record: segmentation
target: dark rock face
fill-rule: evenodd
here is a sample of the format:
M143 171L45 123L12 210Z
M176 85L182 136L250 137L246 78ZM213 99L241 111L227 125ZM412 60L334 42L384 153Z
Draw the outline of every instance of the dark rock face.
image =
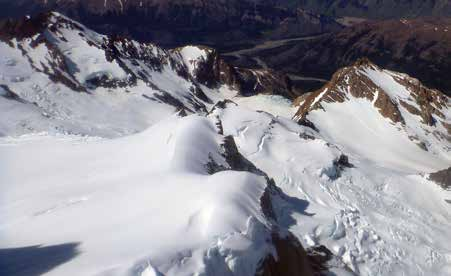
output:
M296 99L300 94L291 84L290 80L286 75L270 69L254 69L234 67L227 63L219 54L215 49L202 46L197 46L207 52L207 57L197 64L192 76L197 82L210 88L214 88L224 84L234 88L239 91L242 96L252 96L258 94L271 94L284 96L289 99ZM176 53L180 48L174 50Z
M274 236L272 240L277 252L278 260L274 259L272 255L268 256L263 262L260 269L255 275L264 276L301 275L306 276L315 275L312 269L306 253L302 246L294 236L290 235L286 238L282 238Z
M451 166L450 168L430 174L429 179L436 182L438 184L444 189L448 190L451 189Z
M451 95L451 42L451 19L442 18L428 19L422 19L409 20L393 20L362 23L345 29L337 33L328 35L315 40L300 41L294 45L289 45L268 51L263 51L256 54L272 68L284 72L329 79L335 71L342 67L351 65L361 57L367 57L380 66L387 69L405 73L416 77L426 85L440 90L447 94Z
M22 99L15 93L11 90L10 91L9 87L3 84L0 84L0 97L3 97L10 100L18 101L24 103L26 102Z

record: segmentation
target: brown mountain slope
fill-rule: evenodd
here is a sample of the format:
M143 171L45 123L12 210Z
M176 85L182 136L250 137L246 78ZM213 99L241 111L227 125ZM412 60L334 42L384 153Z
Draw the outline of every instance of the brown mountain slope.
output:
M374 64L367 59L361 59L351 66L342 68L335 73L330 81L325 86L318 90L301 96L294 103L300 108L293 118L300 123L326 133L332 129L338 130L342 133L348 132L353 124L349 119L365 123L354 125L360 136L367 131L374 140L379 135L390 141L391 137L386 137L383 133L388 129L393 127L404 134L408 141L412 142L425 151L434 151L438 148L449 150L451 143L451 115L450 111L451 105L451 98L437 90L428 88L418 80L407 75L383 69Z
M267 51L262 51L255 54L261 58L271 67L285 72L325 78L329 78L337 69L351 64L361 57L367 57L380 66L388 69L406 73L418 78L428 86L439 89L448 95L451 95L451 30L451 19L444 18L430 19L422 19L409 20L395 20L368 22L347 28L337 33L328 35L315 40L301 41L295 44L288 45Z
M429 16L436 16L451 15L451 2L447 0L410 0L406 1L382 0L302 0L296 1L280 0L278 1L291 2L296 2L304 8L312 10L316 12L329 14L339 16L346 16L374 18L395 18L406 17Z

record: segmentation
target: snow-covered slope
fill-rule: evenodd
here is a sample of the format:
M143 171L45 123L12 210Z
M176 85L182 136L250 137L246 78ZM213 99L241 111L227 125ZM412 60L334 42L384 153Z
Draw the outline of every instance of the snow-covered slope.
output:
M230 104L227 109L216 110L213 114L222 120L225 134L233 135L241 153L258 167L269 175L290 199L287 203L274 200L274 209L280 224L286 227L298 237L306 247L322 245L326 246L358 275L448 275L451 271L451 252L446 244L450 236L448 230L451 225L451 207L446 201L451 195L429 180L425 175L411 172L418 170L418 166L407 162L403 162L404 172L398 167L391 167L391 163L372 159L361 152L350 151L345 147L332 144L321 135L309 127L299 125L283 117L275 117L267 113L249 112L241 107ZM405 157L394 152L393 156L403 161ZM443 160L438 167L450 164ZM343 271L338 271L337 275L343 275ZM428 158L434 158L431 153ZM372 149L376 152L381 149Z
M49 13L17 21L6 21L0 25L0 111L3 116L15 117L14 119L2 121L0 125L0 135L22 134L31 131L64 131L72 133L113 137L134 133L140 131L180 109L190 113L205 113L218 97L218 90L234 89L248 95L273 91L277 86L277 93L282 94L292 93L283 78L277 79L270 71L260 72L258 76L251 70L233 68L220 59L218 53L210 48L195 46L188 46L170 50L164 50L152 44L146 44L120 37L108 37L94 32L74 21L57 13Z
M324 137L346 149L349 153L359 155L377 163L381 166L387 166L394 169L405 170L413 172L432 172L448 166L451 161L451 100L439 91L426 88L417 80L406 75L381 69L367 60L361 60L353 66L339 70L328 84L320 90L303 96L297 99L298 111L294 119L304 124L312 123Z
M189 112L206 111L206 106L211 101L203 93L199 86L190 76L182 58L151 44L140 44L123 38L110 38L93 32L83 26L56 13L51 13L14 25L12 37L8 37L4 28L5 37L0 43L1 60L0 65L0 81L2 89L14 94L20 102L10 99L0 98L2 112L19 119L2 121L0 131L3 135L25 133L29 131L64 131L91 135L110 136L117 136L140 131L179 109L184 109ZM32 26L40 28L27 34Z
M411 77L381 69L365 60L340 70L325 88L297 99L295 107L281 95L253 95L258 92L293 96L276 73L229 67L211 48L188 46L168 51L151 44L141 44L123 38L102 36L63 16L54 13L5 27L0 38L0 230L0 275L7 275L254 275L274 276L313 275L451 275L451 251L448 245L451 225L451 193L435 183L434 179L446 180L451 162L450 145L450 100L438 91L428 89ZM438 176L428 173L443 170Z
M2 247L19 248L34 245L54 245L78 242L78 254L74 254L73 259L49 272L49 275L144 275L146 270L155 269L167 275L191 275L195 273L211 273L208 275L227 275L230 271L238 275L249 275L255 272L259 261L274 250L271 244L270 227L260 206L260 200L266 187L265 176L231 170L224 156L223 140L212 121L198 116L183 118L174 116L139 134L116 140L88 139L66 136L30 136L26 139L7 139L2 141L0 162L5 170L0 179L2 196L9 201L0 207ZM207 164L214 164L224 169L214 174L209 173ZM28 172L22 175L23 167Z

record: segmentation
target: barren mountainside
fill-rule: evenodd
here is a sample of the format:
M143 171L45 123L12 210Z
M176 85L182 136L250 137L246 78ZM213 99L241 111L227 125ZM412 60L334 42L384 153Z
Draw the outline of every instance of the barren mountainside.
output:
M451 2L447 0L411 0L407 1L385 0L311 0L300 0L298 1L291 1L307 9L320 13L338 16L342 16L361 17L377 19L403 18L408 17L431 16L451 16ZM291 2L286 0L280 0L282 1Z
M451 90L451 80L448 76L451 71L451 20L445 18L423 19L409 19L365 22L345 29L339 32L330 34L317 39L303 41L262 52L254 53L267 63L269 67L288 73L296 73L302 75L329 78L338 69L352 64L361 57L367 57L381 67L409 74L419 79L428 86L439 89L450 96Z

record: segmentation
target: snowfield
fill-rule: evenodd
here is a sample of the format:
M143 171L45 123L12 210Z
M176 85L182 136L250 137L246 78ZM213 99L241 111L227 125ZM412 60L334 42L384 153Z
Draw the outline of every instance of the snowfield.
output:
M381 115L371 99L349 97L343 102L324 101L327 91L322 91L314 100L312 106L319 103L322 107L307 114L314 127L293 121L297 109L283 96L265 95L242 97L236 88L220 84L210 88L196 81L197 68L208 58L208 50L193 45L168 52L154 45L113 41L57 14L52 15L56 29L45 29L45 43L36 45L37 37L0 43L0 275L98 275L183 276L187 275L230 276L268 275L268 259L282 262L287 254L276 245L278 240L296 238L308 252L324 245L331 253L320 275L451 275L451 193L428 179L428 174L451 166L450 142L434 135L434 131L445 132L444 125L426 126L420 123L420 118L400 109L406 124L396 124ZM415 105L410 92L394 80L395 72L369 70L362 73L387 91L394 101L401 99ZM449 100L441 119L451 124ZM61 71L57 81L48 70ZM428 151L419 146L418 142L426 143ZM305 260L297 255L296 265ZM60 59L65 60L64 65L54 63ZM306 275L314 275L308 267Z
M451 206L445 201L451 193L444 191L421 175L417 164L412 162L409 155L393 152L392 157L400 166L393 166L393 162L382 162L377 152L380 148L359 152L342 150L328 142L309 128L302 127L285 118L262 113L250 112L238 106L233 106L217 114L223 122L225 134L233 135L241 152L258 167L275 179L276 183L287 195L304 201L304 207L295 211L284 202L276 203L275 209L280 222L298 237L305 246L325 245L341 258L357 275L446 275L451 273L451 252L448 246L449 230L451 223ZM343 152L348 155L353 167L340 170L333 163ZM437 162L436 170L450 164L429 154L424 156L424 163L433 166L432 160ZM369 138L360 136L364 144ZM410 153L415 156L416 148ZM340 118L334 113L334 119ZM406 145L404 152L410 148ZM386 128L391 126L388 122Z
M187 275L216 271L215 275L226 275L223 266L237 275L249 275L256 270L257 262L272 250L267 242L269 233L264 225L266 221L261 212L259 200L266 186L266 178L246 172L224 171L209 175L205 165L213 159L217 164L227 165L220 153L221 138L211 120L196 116L182 118L174 116L139 134L112 140L101 139L92 141L50 136L33 136L1 142L0 163L5 170L0 179L3 200L0 208L2 248L18 248L37 245L48 246L71 243L77 243L77 253L72 260L50 271L47 275L146 275L149 266L166 275Z

